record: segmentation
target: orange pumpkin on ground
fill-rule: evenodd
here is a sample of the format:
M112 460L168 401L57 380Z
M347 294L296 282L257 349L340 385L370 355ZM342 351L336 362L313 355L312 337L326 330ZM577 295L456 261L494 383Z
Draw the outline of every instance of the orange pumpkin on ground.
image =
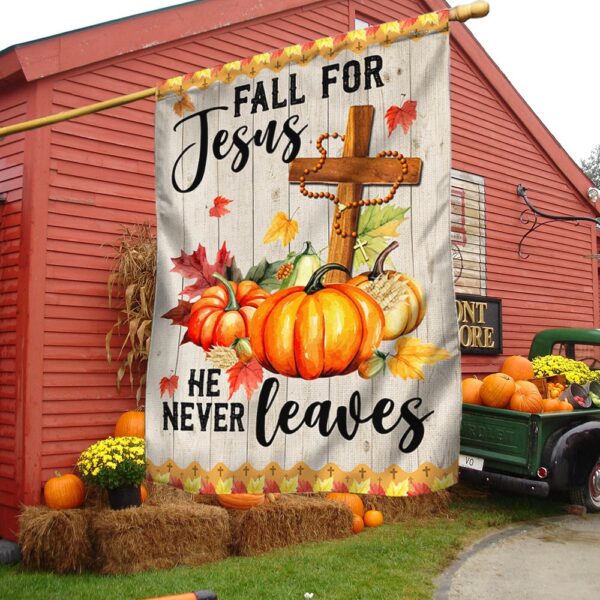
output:
M543 408L543 412L557 412L561 410L561 405L562 401L561 401L556 398L544 398L542 400Z
M219 503L225 508L239 510L247 510L253 507L264 504L265 500L265 494L258 494L240 493L238 494L218 494L217 497Z
M355 514L353 516L353 520L352 531L356 534L362 532L364 529L364 522L362 517Z
M496 373L487 376L483 379L483 383L480 389L480 395L482 403L487 406L497 408L506 408L509 404L511 398L515 390L515 384L513 378L503 373Z
M514 355L506 358L503 363L500 372L509 375L515 380L526 380L534 378L533 365L527 358L519 355Z
M115 428L115 437L126 437L130 436L144 438L145 434L145 417L143 411L128 411L122 414L121 414L117 421Z
M364 522L365 526L370 527L377 527L383 524L384 519L381 511L375 510L369 510L365 512L364 518Z
M187 330L185 341L190 341L207 351L214 346L230 346L237 338L248 338L250 329L250 323L257 308L270 294L261 288L253 281L243 281L238 284L227 280L216 272L213 276L220 281L220 285L212 286L205 290L200 299L193 304Z
M49 508L56 509L68 509L80 507L84 500L84 483L80 478L73 474L67 474L63 475L59 472L55 472L55 476L49 479L44 486L44 501Z
M362 518L364 514L364 505L362 500L359 495L353 493L337 492L331 492L326 496L326 500L331 501L344 503L351 509L354 515Z
M541 395L537 387L531 382L519 380L515 382L515 391L510 399L509 408L516 411L532 413L538 413L543 412L543 404Z
M372 271L361 274L350 279L346 284L357 286L373 296L383 309L385 320L383 335L383 340L393 340L414 330L424 318L426 310L426 304L424 292L418 282L413 278L400 272L389 270L384 270L384 263L389 254L399 246L398 242L394 241L380 253L375 261ZM387 278L382 285L380 280Z
M462 399L463 403L481 405L480 391L483 381L474 377L462 379L461 387L462 385Z
M347 271L343 266L334 263L324 265L315 271L305 287L297 286L281 290L268 298L258 307L250 325L250 340L256 360L267 370L290 377L300 377L307 380L344 374L355 371L363 360L369 358L382 339L384 320L383 311L372 297L357 287L344 284L323 284L322 279L328 271L335 269Z

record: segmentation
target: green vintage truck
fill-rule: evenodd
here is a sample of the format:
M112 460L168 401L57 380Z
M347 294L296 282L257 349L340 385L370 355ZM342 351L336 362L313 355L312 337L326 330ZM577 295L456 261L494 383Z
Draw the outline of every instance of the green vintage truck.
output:
M464 404L462 413L460 471L461 480L490 485L517 493L546 496L553 490L568 492L572 503L583 505L590 511L600 512L600 409L590 408L565 412L532 414L475 405ZM600 368L600 330L567 328L544 330L536 335L531 344L529 359L550 354L558 354L585 362L591 369Z

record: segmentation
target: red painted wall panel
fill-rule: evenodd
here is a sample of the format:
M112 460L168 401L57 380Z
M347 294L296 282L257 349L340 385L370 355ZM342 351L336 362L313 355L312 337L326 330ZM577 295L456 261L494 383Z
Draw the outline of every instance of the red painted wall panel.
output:
M109 435L119 414L134 405L134 391L126 383L118 394L114 382L118 362L106 363L103 338L117 316L115 310L107 308L106 283L110 266L111 246L124 225L154 221L154 160L153 100L146 100L54 126L48 132L48 170L46 187L40 186L34 201L42 203L46 215L44 256L30 277L43 278L44 311L41 315L40 402L41 416L32 424L39 428L40 456L36 458L37 487L57 468L70 469L80 451L99 438ZM504 351L526 353L531 337L539 328L558 325L593 325L597 309L594 296L598 274L585 256L597 248L592 227L567 225L539 230L525 248L532 254L528 262L519 259L515 250L524 230L518 219L522 207L515 193L517 183L525 184L539 207L562 214L586 211L579 197L521 122L467 56L452 42L451 76L453 167L486 178L487 294L504 298ZM152 86L167 77L327 35L343 33L353 26L355 16L376 23L426 12L426 4L412 0L323 0L323 2L156 46L47 78L44 101L52 104L50 112L72 108ZM10 472L15 432L12 422L15 398L9 382L15 359L15 338L9 327L16 314L16 273L20 231L22 136L0 144L0 186L11 186L11 207L0 230L3 242L0 266L9 277L0 281L0 309L9 323L0 330L0 375L8 382L6 397L0 395L0 431L8 433L0 441L0 506L16 505L15 483L2 475ZM472 356L463 358L464 373L493 371L500 359ZM20 121L25 118L22 106L1 104L0 120ZM583 284L577 289L567 284L575 278ZM113 348L116 352L123 338L114 337ZM167 10L164 19L173 18Z

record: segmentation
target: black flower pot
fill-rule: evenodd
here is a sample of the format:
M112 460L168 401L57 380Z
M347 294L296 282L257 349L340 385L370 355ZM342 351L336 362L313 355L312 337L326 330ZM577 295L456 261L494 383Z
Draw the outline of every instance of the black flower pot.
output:
M141 494L139 486L131 485L124 485L113 489L108 489L109 503L112 509L117 510L141 505Z

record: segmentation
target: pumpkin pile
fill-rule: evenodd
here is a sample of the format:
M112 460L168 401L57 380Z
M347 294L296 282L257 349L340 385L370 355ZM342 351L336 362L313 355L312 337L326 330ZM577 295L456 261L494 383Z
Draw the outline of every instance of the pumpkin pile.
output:
M352 530L355 534L363 531L365 527L377 527L383 524L384 519L382 511L376 510L369 510L365 511L363 501L359 495L353 493L339 492L331 492L326 496L326 500L345 504L353 511L353 521Z
M548 384L549 398L543 398L538 386L530 380L534 379L534 367L531 361L522 356L514 355L506 358L503 363L499 372L487 375L482 381L475 377L465 378L462 382L462 396L464 404L474 404L523 412L532 413L567 411L572 411L573 407L570 402L557 398L565 390L562 384Z

